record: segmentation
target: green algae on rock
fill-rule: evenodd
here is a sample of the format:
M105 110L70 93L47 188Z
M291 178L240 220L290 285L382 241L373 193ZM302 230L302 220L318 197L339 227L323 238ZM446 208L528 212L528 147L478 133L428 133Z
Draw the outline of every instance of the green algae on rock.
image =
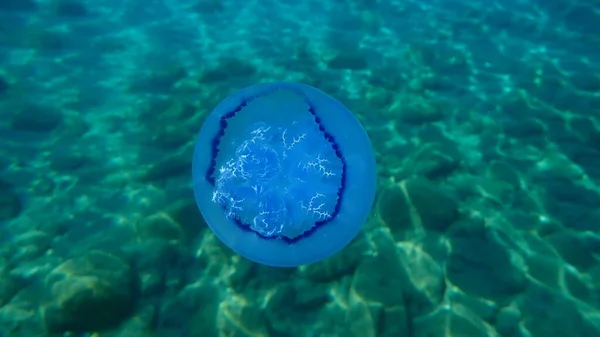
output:
M125 261L118 257L102 251L91 251L83 256L70 259L55 268L46 278L46 286L52 300L42 308L42 314L48 331L58 333L70 331L78 332L95 331L103 330L112 328L126 319L131 313L134 307L134 278L131 268Z

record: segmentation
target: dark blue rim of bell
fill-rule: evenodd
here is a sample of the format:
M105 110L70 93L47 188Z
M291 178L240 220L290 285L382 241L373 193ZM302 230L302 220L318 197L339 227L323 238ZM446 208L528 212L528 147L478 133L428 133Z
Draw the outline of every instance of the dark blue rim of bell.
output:
M342 164L342 175L340 187L337 193L337 203L331 216L325 220L315 222L315 226L294 238L290 238L283 236L277 236L269 237L261 235L250 228L250 225L242 222L237 218L232 219L242 230L252 232L266 240L279 239L289 244L291 244L309 236L315 232L322 226L335 219L339 213L343 197L346 184L346 162L341 152L340 146L335 140L334 136L327 131L321 122L315 107L303 92L289 86L284 88L293 92L302 97L309 108L308 111L313 115L315 123L317 124L324 137L331 145L337 157ZM269 95L283 88L276 86L274 87L249 97L244 97L237 107L226 113L220 117L219 130L212 140L211 147L211 163L205 175L205 179L214 189L215 185L215 179L214 174L216 170L216 160L219 153L219 146L222 138L225 134L228 124L228 120L234 117L246 107L251 102L255 100ZM225 206L222 211L226 211Z

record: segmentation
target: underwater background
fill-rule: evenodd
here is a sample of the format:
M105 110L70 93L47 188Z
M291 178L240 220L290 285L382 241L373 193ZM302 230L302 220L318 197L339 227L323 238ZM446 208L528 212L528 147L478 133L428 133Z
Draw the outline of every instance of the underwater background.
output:
M596 0L111 0L0 0L0 337L60 336L65 337L343 336L352 337L600 337L600 3ZM347 248L323 262L289 269L269 268L241 258L215 238L198 211L191 188L191 163L195 139L204 119L223 98L253 83L291 80L315 86L344 103L363 122L377 154L378 193L372 215L357 238Z

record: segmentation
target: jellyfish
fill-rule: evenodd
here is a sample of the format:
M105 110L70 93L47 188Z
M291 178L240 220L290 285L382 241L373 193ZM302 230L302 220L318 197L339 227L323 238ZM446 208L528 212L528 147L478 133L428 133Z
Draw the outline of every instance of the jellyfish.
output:
M341 103L331 96L309 85L287 82L257 84L243 89L224 99L207 117L198 134L193 156L192 170L194 195L198 206L207 224L219 240L232 250L251 261L274 267L294 267L321 261L340 251L356 237L370 214L376 194L376 166L374 152L366 131L356 117Z

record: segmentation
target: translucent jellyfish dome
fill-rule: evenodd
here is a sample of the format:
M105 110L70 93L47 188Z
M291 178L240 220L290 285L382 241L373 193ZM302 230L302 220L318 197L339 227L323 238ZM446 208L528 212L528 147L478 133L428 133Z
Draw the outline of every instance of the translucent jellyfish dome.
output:
M376 163L371 143L362 125L344 105L329 95L311 86L296 83L279 82L253 85L237 92L223 100L206 119L198 135L193 158L193 188L197 204L208 226L223 243L242 256L257 263L278 267L293 267L323 260L343 249L358 233L370 214L376 191Z

